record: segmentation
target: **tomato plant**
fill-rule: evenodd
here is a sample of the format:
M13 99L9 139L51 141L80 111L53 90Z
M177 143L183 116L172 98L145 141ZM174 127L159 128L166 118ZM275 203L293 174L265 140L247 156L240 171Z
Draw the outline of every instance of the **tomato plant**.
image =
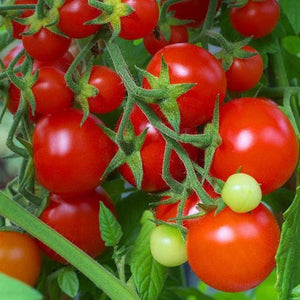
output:
M91 116L80 126L83 116L81 111L73 109L69 109L49 115L39 120L34 130L33 137L33 155L35 166L36 178L38 182L50 191L54 193L67 194L83 193L95 188L100 182L101 176L108 165L114 154L115 148L114 144L99 127L100 122ZM84 155L84 159L78 160L81 155ZM54 163L55 169L52 168Z
M34 286L38 281L41 269L41 257L38 245L34 239L28 235L24 233L9 231L0 231L0 272L19 280L29 285Z
M230 20L233 27L241 34L245 36L252 36L255 38L259 38L263 37L267 35L274 29L278 22L280 14L280 9L279 5L276 0L272 0L256 1L250 0L244 6L240 7L234 7L230 9Z
M212 212L198 219L189 230L187 237L187 251L188 261L192 268L199 278L211 286L219 290L230 292L236 292L251 289L263 281L275 267L275 256L279 242L280 232L276 220L270 211L262 204L250 213L236 213L227 208L216 215ZM212 260L205 259L208 252L213 258Z
M170 45L165 47L156 53L150 61L146 70L150 73L157 77L160 76L162 56L167 63L169 70L170 84L187 83L197 84L187 92L180 96L177 101L179 107L182 127L194 127L209 121L212 117L217 95L219 96L220 104L223 100L226 92L226 80L224 71L219 63L209 52L202 48L192 44L184 43ZM146 88L151 87L145 78L142 85Z
M104 241L101 238L99 220L100 200L107 207L115 213L114 207L110 199L101 188L98 188L84 194L67 197L55 194L51 194L49 198L49 204L39 218L72 242L92 257L98 257L105 249ZM63 263L67 263L64 259L48 247L41 243L38 244L45 254L54 260Z
M30 35L22 35L22 41L23 45L27 52L35 59L42 61L53 61L58 59L64 56L64 55L70 47L71 39L61 36L52 32L46 28L41 28L37 33Z
M123 100L125 96L125 89L122 81L118 74L109 68L102 66L93 66L89 79L89 83L98 89L98 93L95 97L88 98L89 106L90 111L96 113L107 113L119 107Z
M181 235L180 231L176 228L166 225L159 225L152 231L150 239L150 246L151 252L154 258L161 264L168 267L172 267L180 265L186 262L187 260L186 248L185 241Z
M237 173L230 176L225 183L222 189L222 198L227 205L235 212L242 213L250 211L254 209L258 206L261 201L262 193L259 185L254 178L246 174L242 173Z
M222 143L216 150L211 170L212 174L220 179L225 180L231 175L237 172L238 170L254 177L256 181L260 184L263 194L270 193L284 184L291 176L297 164L299 148L297 138L290 122L281 110L272 102L267 100L256 98L238 98L227 103L221 108L220 115L220 135L222 139ZM274 170L283 170L274 177Z
M227 86L229 90L241 92L246 91L254 87L259 81L263 73L263 61L259 53L253 48L247 45L242 48L242 49L248 52L252 53L256 53L256 55L243 59L235 58L231 66L226 72Z

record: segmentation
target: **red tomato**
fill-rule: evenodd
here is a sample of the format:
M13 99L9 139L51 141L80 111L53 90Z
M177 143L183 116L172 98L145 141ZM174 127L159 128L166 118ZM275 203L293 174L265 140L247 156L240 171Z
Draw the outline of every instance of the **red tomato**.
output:
M34 34L30 35L22 35L22 42L25 49L29 54L31 56L35 59L43 61L53 61L58 59L64 56L64 55L70 47L71 39L66 38L57 34L55 34L43 27L41 30Z
M216 177L226 181L229 176L235 173L239 170L242 172L252 176L261 186L263 194L270 193L284 184L291 176L297 164L299 150L297 137L289 120L279 108L273 102L257 98L238 98L227 103L220 109L220 128L219 130L222 141L221 145L217 149L215 153L211 169L211 174Z
M177 203L169 204L161 204L157 206L156 211L156 217L159 221L160 220L167 222L170 222L169 220L177 217L178 204L181 202L175 202ZM199 213L199 210L197 209L197 205L203 202L199 198L195 192L193 192L186 200L183 211L183 216L190 216ZM205 190L210 196L213 200L214 199L221 196L215 192L213 188L209 183L205 182L203 186ZM193 222L197 219L188 219L190 220L185 220L183 221L183 225L188 228L191 226L192 222ZM166 199L170 198L165 196L161 198L161 201L168 200ZM171 222L175 222L176 221L171 221Z
M70 107L74 96L72 90L67 87L64 77L64 73L57 69L53 67L43 67L39 70L39 74L37 80L32 87L32 91L35 99L36 107L36 113L39 115L45 115L51 113L58 112L67 108ZM9 88L9 98L8 109L14 114L19 106L20 96L20 91L15 85L11 84Z
M115 153L115 145L101 129L98 125L101 122L93 116L89 116L82 126L80 124L84 115L81 111L74 109L68 109L63 111L48 115L40 119L35 128L33 134L33 155L37 180L40 184L53 193L64 194L77 194L89 191L97 186L100 182L101 177Z
M230 10L230 20L232 25L241 35L246 36L252 36L255 38L260 38L265 36L269 34L276 26L279 20L280 14L280 8L278 2L275 0L267 0L259 1L249 0L245 6L239 7L232 7Z
M187 235L187 248L188 262L193 270L200 279L212 287L216 289L228 292L237 292L247 290L253 288L259 284L268 276L275 266L275 256L279 242L280 236L280 231L275 218L267 208L260 204L256 209L249 213L235 213L227 207L215 216L215 212L212 212L200 218L192 224Z
M89 5L87 0L67 0L59 9L59 21L58 26L61 31L66 35L72 38L82 38L87 37L93 34L100 29L100 25L85 25L85 22L89 21L97 17L101 14L101 11L96 8Z
M115 214L115 209L110 199L107 195L100 187L83 195L78 195L70 197L66 197L54 194L50 194L49 198L50 202L47 208L43 212L40 217L40 219L84 251L93 258L98 256L105 251L105 244L101 237L99 219L100 201ZM45 254L54 260L63 263L67 263L63 258L43 243L39 242L39 245Z
M254 87L259 81L262 75L263 71L263 61L259 53L253 48L247 45L242 48L242 49L249 52L253 53L257 53L257 55L247 58L243 59L235 58L230 68L226 71L227 85L228 89L233 91L242 92L246 91Z
M130 14L121 18L121 30L119 34L121 38L129 40L133 40L145 37L148 34L154 29L157 24L159 16L159 9L156 0L122 0L122 2L132 7L135 10Z
M154 32L152 32L148 35L144 37L143 42L146 49L151 55L153 55L162 48L168 45L178 43L187 43L188 41L188 34L187 30L185 26L171 26L170 28L171 32L170 39L169 41L166 40L164 36L160 33L158 39L156 36Z
M26 25L23 25L13 20L10 21L12 21L13 33L13 37L16 39L22 39L21 32L22 34L26 27ZM18 5L27 4L37 4L38 1L36 0L15 0L15 2L14 3ZM34 12L34 10L30 10L26 9L28 10L23 10L19 16L18 14L18 18L25 18L31 16Z
M186 83L193 83L197 84L192 89L180 96L177 100L180 112L182 127L195 127L209 121L212 117L217 95L219 95L220 104L224 100L226 89L226 79L225 74L220 63L214 56L204 49L192 44L184 43L166 46L154 55L147 67L147 71L157 77L160 77L161 63L161 57L163 56L168 66L170 79L171 84ZM144 88L150 88L150 85L145 78L143 84Z
M165 148L165 141L157 129L154 128L139 108L135 107L131 114L130 119L136 135L141 134L148 126L148 131L143 145L141 149L141 154L143 170L142 190L149 192L156 192L165 190L169 188L162 177L163 160ZM179 181L183 180L185 176L185 169L183 164L176 153L172 150L170 165L170 172L173 177L174 178ZM127 164L123 164L119 169L123 177L132 185L136 186L135 180L131 170ZM196 160L198 156L198 148L192 146L188 144L182 144L185 149L193 160ZM181 132L193 134L197 132L196 129L186 129Z
M190 27L197 27L201 26L206 16L210 0L184 0L180 2L170 5L168 12L169 11L174 11L174 17L179 19L182 20L192 20L191 22L187 24ZM218 7L220 7L221 1L219 0L218 5ZM163 3L167 0L163 0L161 2Z
M33 286L37 283L39 276L41 268L41 258L39 248L35 240L27 234L18 232L8 231L0 231L0 272L16 279L22 281L27 284Z
M89 106L90 111L96 113L106 113L110 112L120 106L125 96L126 91L123 83L119 75L108 67L102 66L93 66L92 69L89 80L89 83L97 88L99 93L94 97L88 98Z

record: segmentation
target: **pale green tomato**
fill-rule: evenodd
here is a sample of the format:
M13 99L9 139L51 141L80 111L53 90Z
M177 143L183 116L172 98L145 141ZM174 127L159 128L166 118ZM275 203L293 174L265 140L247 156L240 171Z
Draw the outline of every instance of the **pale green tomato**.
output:
M247 174L241 173L237 173L230 176L225 183L222 190L221 195L225 203L234 211L238 213L242 213L250 211L256 208L259 204L261 202L262 194L260 186L255 179L251 176Z
M158 226L152 231L150 239L150 247L153 258L161 264L168 267L179 266L187 261L186 246L185 241L182 236L180 232L177 228L162 224Z

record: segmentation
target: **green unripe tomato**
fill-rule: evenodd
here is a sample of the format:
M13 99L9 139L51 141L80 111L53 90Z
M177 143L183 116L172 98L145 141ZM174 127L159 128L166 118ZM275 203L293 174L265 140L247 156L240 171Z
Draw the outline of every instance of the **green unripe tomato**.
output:
M152 231L150 239L150 247L153 258L161 264L168 267L172 267L181 265L187 261L186 246L185 241L182 236L178 228L166 225L159 225Z
M221 195L225 203L234 211L238 213L242 213L250 211L256 208L259 204L261 202L262 194L260 186L255 179L251 176L247 174L241 173L237 173L230 176L225 183L222 190Z

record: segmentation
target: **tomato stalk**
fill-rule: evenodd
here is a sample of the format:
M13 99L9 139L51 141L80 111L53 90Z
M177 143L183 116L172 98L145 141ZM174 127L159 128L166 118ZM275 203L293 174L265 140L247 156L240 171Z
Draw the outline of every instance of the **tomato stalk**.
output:
M24 10L29 9L27 10L32 10L36 8L36 5L32 4L22 4L17 5L8 5L0 6L0 11L17 10L22 10L20 9Z
M99 288L104 291L107 295L113 299L140 299L137 294L124 283L114 276L102 266L70 242L26 210L22 207L7 197L4 193L0 192L0 209L1 215L7 218L24 229L45 244L50 247L85 275Z

